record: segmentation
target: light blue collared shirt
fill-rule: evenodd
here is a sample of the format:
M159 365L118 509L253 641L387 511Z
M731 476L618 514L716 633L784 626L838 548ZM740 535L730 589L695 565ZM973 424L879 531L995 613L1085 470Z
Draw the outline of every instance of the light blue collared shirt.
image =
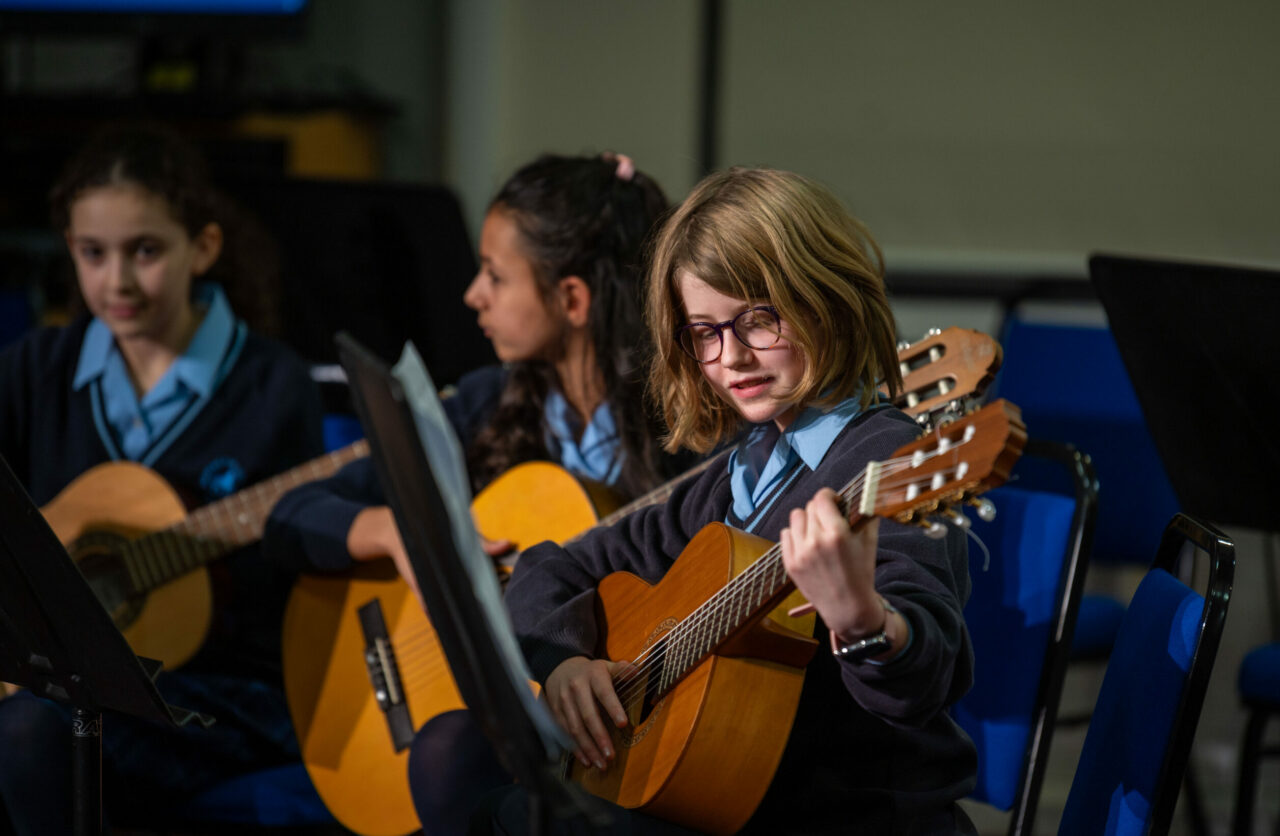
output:
M86 330L72 386L78 391L88 386L94 386L95 416L100 434L112 457L151 464L209 400L244 340L244 325L237 321L221 288L214 284L202 284L196 289L194 304L206 308L203 320L184 353L177 358L159 381L139 399L123 358L107 325L95 317Z
M813 407L803 410L783 433L771 422L756 426L731 453L728 462L733 502L732 513L740 521L749 522L745 530L752 531L757 521L782 492L782 488L798 474L801 462L815 471L840 432L862 412L859 398L856 394L826 411Z
M548 429L547 445L550 453L569 471L607 485L613 485L620 476L623 456L614 420L606 402L599 405L579 438L575 426L579 421L561 392L551 391L546 399L544 413Z

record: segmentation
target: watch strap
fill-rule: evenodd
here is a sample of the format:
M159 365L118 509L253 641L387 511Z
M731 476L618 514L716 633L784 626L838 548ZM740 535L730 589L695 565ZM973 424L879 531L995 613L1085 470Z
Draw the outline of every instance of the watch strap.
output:
M881 596L880 600L885 611L885 622L879 631L851 642L843 643L835 633L831 631L832 654L838 659L853 662L862 661L885 653L894 646L887 632L891 615L899 611Z

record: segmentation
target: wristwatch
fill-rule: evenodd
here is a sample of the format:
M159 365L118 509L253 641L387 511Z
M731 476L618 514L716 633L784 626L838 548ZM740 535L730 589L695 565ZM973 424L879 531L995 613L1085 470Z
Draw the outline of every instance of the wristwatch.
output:
M856 662L882 655L893 646L892 640L885 630L889 624L891 614L899 612L887 601L881 596L880 600L885 610L885 623L878 632L846 644L841 644L834 631L831 632L832 650L833 654L836 658L852 662Z

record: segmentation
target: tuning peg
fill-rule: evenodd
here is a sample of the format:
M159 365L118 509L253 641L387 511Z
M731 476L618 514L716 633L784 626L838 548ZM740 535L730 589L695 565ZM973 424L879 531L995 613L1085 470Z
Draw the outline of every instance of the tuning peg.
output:
M979 519L989 523L994 520L997 514L996 506L988 499L984 498L975 498L968 501L974 506Z
M897 344L897 350L900 351L906 350L906 349L911 347L912 343L904 340L900 340Z
M971 521L967 516L960 512L953 509L948 509L945 513L946 519L952 524L963 530L968 530L971 526Z
M925 536L931 539L942 539L946 537L947 533L947 526L936 520L932 520L924 524L924 532Z

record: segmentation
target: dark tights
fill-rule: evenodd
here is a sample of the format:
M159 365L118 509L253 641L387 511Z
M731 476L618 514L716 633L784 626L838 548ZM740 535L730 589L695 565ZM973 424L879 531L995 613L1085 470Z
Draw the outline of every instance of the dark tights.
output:
M467 710L446 712L432 719L419 730L412 744L408 764L411 793L425 836L453 836L466 833L472 812L489 792L511 782L511 777L501 765L492 747Z

